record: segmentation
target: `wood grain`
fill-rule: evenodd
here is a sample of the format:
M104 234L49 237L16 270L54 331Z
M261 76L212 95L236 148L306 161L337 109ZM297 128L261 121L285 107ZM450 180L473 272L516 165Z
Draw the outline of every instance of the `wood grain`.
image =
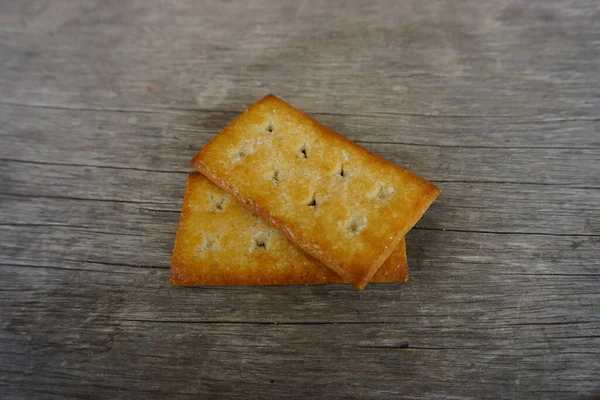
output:
M600 113L600 9L593 0L517 1L338 1L169 2L127 1L0 1L0 23L0 398L396 398L581 398L600 394ZM407 237L411 281L406 284L373 284L364 293L342 285L286 287L169 288L168 268L190 158L245 107L272 91L329 127L441 186L444 193Z

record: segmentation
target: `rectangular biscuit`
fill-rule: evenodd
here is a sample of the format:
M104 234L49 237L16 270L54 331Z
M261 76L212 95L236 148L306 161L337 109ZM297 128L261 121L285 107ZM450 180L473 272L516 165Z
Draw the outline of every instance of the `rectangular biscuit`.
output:
M186 187L180 220L172 257L171 276L171 284L179 286L209 285L276 285L345 283L341 277L295 246L275 230L257 217L201 174L197 172L190 174ZM408 280L408 272L405 245L403 240L374 276L371 282L403 282Z
M361 290L438 195L439 189L427 181L381 158L322 125L273 95L268 95L250 107L213 139L193 158L191 165L234 196L257 215L281 232L291 241Z

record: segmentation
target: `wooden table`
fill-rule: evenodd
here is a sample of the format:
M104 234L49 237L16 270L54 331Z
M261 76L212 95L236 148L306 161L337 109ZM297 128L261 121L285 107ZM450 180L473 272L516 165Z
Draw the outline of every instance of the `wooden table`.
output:
M577 398L600 393L600 10L597 1L409 1L405 2L235 1L0 1L0 398L284 398ZM239 112L267 93L274 93L376 153L440 185L444 193L407 237L412 280L405 284L372 284L363 292L344 285L285 287L169 288L170 257L190 158Z

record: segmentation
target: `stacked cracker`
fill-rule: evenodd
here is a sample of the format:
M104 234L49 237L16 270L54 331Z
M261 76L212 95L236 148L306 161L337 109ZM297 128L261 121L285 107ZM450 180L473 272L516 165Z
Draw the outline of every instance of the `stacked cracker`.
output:
M389 282L406 281L408 277L404 237L439 194L439 189L427 181L379 157L318 123L275 96L269 95L254 104L220 133L193 158L191 166L202 173L191 173L188 181L172 259L171 285L265 285L339 283L350 283L362 290L368 282Z

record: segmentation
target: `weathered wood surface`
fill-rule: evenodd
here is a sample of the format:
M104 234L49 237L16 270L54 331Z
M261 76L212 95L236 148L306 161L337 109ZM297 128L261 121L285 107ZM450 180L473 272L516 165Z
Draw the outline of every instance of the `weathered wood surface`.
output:
M594 1L469 1L349 2L289 1L282 2L2 1L0 18L0 398L280 398L579 398L600 393L600 9ZM169 288L168 267L190 157L242 109L272 91L353 140L439 184L444 194L407 237L412 279L408 284L370 285L363 293L343 285L253 288Z

